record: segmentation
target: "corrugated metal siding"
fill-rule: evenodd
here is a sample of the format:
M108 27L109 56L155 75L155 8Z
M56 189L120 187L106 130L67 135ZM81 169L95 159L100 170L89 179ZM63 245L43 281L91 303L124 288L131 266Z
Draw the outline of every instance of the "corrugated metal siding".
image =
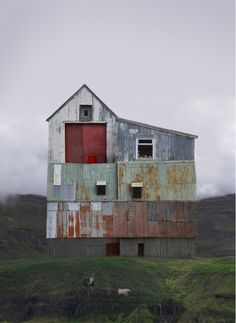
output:
M196 185L195 164L191 161L178 161L164 162L144 161L146 162L135 161L137 162L100 164L61 164L61 185L53 185L54 164L49 164L48 169L48 200L53 201L96 200L111 200L132 201L131 182L136 181L143 183L142 194L142 200L147 201L163 200L166 201L170 200L179 201L183 200L187 201L196 199ZM96 181L106 181L107 185L106 190L106 195L97 195L96 190Z
M144 136L151 137L155 139L155 148L156 154L155 159L158 161L165 161L173 159L178 160L194 160L194 138L179 135L162 130L162 131L154 128L136 125L132 123L122 121L118 122L117 143L118 154L117 155L118 161L134 161L136 157L136 140L137 136Z
M196 255L195 243L194 239L178 238L134 238L130 239L102 238L81 238L79 239L48 239L48 244L49 254L53 256L70 256L74 257L79 256L105 256L106 254L107 244L119 244L120 256L138 256L138 243L144 243L144 256L151 257L191 257Z
M149 257L191 257L196 255L195 241L194 239L178 238L148 238L138 239L134 238L130 239L125 239L121 238L120 241L120 256L138 256L138 244L143 242L144 246L144 256Z
M48 169L48 200L53 201L63 201L86 200L112 200L117 199L117 164L62 164L62 178L61 176L62 186L53 186L53 180L54 164L49 164ZM106 195L96 195L96 181L106 181Z
M114 239L92 238L81 238L79 239L48 239L48 246L49 254L53 256L71 257L82 256L106 256L106 243L118 243L120 239Z
M118 162L118 181L119 185L118 190L118 199L124 201L132 200L131 183L133 181L143 182L142 195L142 200L148 200L152 201L159 200L170 200L174 201L189 200L196 200L196 184L195 165L193 161L184 161L162 162L158 163L149 161L142 162L139 161L135 162L130 162L126 163Z
M189 202L120 202L102 202L89 202L73 203L59 202L55 208L55 203L48 203L48 211L47 238L72 238L85 237L89 238L94 237L179 237L191 238L196 236L197 228L197 224L194 213L194 203Z

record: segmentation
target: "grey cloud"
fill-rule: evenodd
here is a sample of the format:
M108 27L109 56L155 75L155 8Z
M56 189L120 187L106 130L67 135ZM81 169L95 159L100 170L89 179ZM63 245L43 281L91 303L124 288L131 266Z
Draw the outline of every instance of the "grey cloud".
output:
M196 155L199 196L230 193L234 190L234 18L234 0L190 1L183 0L153 1L70 1L70 5L65 1L4 1L0 2L1 45L0 60L1 64L0 87L0 131L1 165L0 172L1 190L13 192L46 194L47 150L47 127L46 118L53 112L85 82L119 116L160 126L197 134L199 138L196 142Z

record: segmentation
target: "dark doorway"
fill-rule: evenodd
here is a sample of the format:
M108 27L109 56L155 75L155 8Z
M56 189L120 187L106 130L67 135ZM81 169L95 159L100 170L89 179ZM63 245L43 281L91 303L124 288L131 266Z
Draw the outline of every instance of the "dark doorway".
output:
M118 243L107 243L106 246L106 256L119 256L120 254L120 244Z
M139 243L138 246L138 256L143 257L144 255L144 243Z

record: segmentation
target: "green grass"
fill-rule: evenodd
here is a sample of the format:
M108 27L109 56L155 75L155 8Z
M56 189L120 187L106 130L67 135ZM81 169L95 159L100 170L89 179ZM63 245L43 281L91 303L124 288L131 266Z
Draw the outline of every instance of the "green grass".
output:
M95 284L94 289L99 291L110 290L115 291L119 288L130 288L134 295L124 299L114 296L114 304L119 304L119 310L125 317L120 316L121 322L135 322L135 318L140 311L148 317L154 306L164 300L172 299L185 307L184 316L188 315L188 322L192 318L200 316L217 321L223 315L227 322L233 322L234 312L234 262L232 258L212 258L178 259L111 257L52 258L46 257L42 259L6 260L0 262L0 296L6 301L0 310L0 322L9 319L14 320L14 316L20 318L25 305L19 307L19 312L17 316L17 308L14 304L14 300L24 300L27 305L30 301L30 306L37 308L38 304L45 304L44 314L46 318L42 318L42 312L38 312L31 318L31 322L38 322L37 319L42 322L81 322L93 322L93 316L97 318L101 316L101 322L118 320L118 313L111 313L108 309L102 312L90 311L81 316L68 319L68 315L62 312L59 316L56 311L58 303L68 301L85 289L83 285L83 279L95 273ZM33 298L37 300L35 304L31 304ZM45 305L50 302L51 310ZM146 306L144 310L142 303ZM130 321L126 319L130 316Z

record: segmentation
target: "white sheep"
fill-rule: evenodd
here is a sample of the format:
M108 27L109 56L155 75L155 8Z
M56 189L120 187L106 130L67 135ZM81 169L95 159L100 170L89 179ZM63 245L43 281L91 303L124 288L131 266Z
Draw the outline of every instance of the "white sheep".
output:
M124 289L118 288L118 295L120 295L129 296L129 295L131 292L131 290L127 288Z

